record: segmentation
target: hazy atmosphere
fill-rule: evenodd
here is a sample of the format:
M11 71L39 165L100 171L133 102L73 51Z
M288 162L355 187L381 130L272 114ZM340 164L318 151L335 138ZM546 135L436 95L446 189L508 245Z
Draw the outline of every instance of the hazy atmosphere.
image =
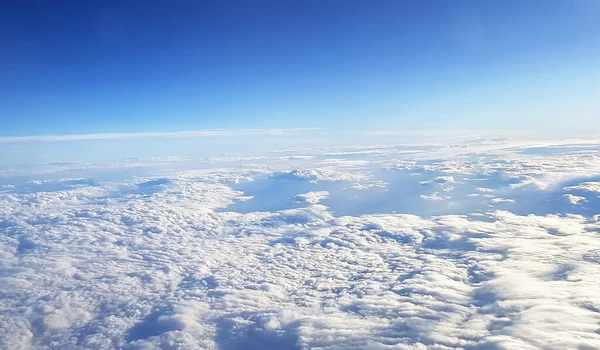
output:
M217 349L221 350L338 349L600 349L600 26L600 2L595 0L471 1L53 1L33 0L0 3L0 349Z

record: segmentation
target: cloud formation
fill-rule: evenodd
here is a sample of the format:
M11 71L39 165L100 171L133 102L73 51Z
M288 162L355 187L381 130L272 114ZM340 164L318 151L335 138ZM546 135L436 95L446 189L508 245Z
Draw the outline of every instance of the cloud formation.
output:
M296 128L292 129L224 129L202 130L183 131L173 132L149 132L127 133L107 133L85 134L51 135L20 136L10 137L0 137L0 143L31 142L58 142L71 141L94 140L111 140L126 139L149 138L187 138L210 137L230 137L253 136L271 136L295 134L309 131L317 129L307 128Z
M83 177L66 177L49 172L44 179L26 181L5 176L1 180L0 205L0 348L181 349L536 349L540 348L585 349L600 348L600 285L596 282L600 271L600 221L598 199L592 185L598 175L598 154L575 153L540 155L523 154L518 146L508 142L490 152L486 143L479 151L472 145L460 155L448 144L405 154L403 148L389 148L385 154L359 151L325 150L327 158L361 157L362 163L329 162L325 169L318 152L289 159L248 159L248 165L225 168L226 159L207 170L185 163L186 171L172 170L173 164L136 177L104 178L93 168ZM248 209L257 208L278 197L271 210L235 210L237 203L247 203ZM298 159L309 162L299 168Z

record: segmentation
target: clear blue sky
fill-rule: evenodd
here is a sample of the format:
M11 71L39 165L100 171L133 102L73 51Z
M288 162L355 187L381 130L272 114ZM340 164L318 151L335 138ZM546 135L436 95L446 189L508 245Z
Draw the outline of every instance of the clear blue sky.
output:
M142 132L229 128L301 127L427 129L478 128L533 129L543 126L578 125L584 129L599 128L600 104L600 0L407 1L302 0L188 1L46 1L2 1L0 11L0 136L118 132Z

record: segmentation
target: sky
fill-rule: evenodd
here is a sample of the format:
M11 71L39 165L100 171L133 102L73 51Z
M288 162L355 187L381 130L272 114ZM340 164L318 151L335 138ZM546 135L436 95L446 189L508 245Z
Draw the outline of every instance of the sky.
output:
M223 129L295 128L430 130L434 129L599 130L600 100L600 2L595 0L479 1L257 1L180 1L172 2L112 1L3 1L0 7L0 137L55 134L174 132L184 130Z

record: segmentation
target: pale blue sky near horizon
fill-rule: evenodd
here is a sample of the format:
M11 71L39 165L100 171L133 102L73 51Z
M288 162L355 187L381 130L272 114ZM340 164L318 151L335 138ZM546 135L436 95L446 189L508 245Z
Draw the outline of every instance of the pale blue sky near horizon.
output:
M243 129L314 127L336 129L478 129L599 131L600 127L600 4L597 0L477 1L252 1L182 1L172 2L110 1L44 1L2 2L0 13L0 66L0 136L140 132L163 132L222 128Z

